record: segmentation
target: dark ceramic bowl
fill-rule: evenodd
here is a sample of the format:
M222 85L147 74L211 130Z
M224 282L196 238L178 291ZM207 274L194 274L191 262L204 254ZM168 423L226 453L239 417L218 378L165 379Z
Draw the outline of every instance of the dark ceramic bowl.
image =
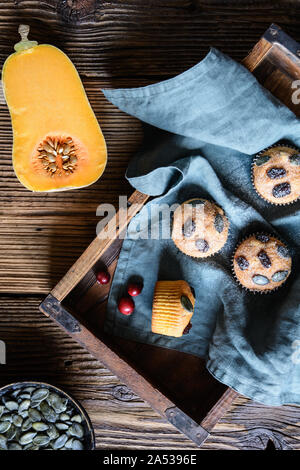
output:
M11 393L21 388L32 387L42 388L46 388L51 391L56 393L63 398L67 398L73 407L82 418L82 425L84 429L84 433L83 442L84 450L95 450L95 438L93 428L89 417L87 413L83 407L72 397L67 393L57 387L43 382L33 381L25 381L23 382L18 382L10 384L0 388L0 398L7 393Z

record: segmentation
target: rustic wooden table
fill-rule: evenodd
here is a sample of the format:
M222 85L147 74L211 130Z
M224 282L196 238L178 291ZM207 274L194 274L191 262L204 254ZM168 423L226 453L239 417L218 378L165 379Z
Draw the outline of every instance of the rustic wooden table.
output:
M73 394L86 408L95 427L98 449L196 449L195 445L177 432L97 361L38 311L39 303L69 268L95 236L96 208L102 202L117 203L119 194L129 194L133 191L125 181L124 174L129 158L139 146L142 136L141 123L116 109L106 101L100 91L101 87L140 86L173 76L198 62L206 54L211 44L238 60L242 59L272 22L279 24L296 40L300 41L300 3L296 1L275 1L169 0L125 0L106 1L92 0L7 0L0 2L0 62L1 66L18 39L17 28L20 22L31 24L31 37L42 43L48 42L62 48L73 61L81 76L92 106L100 122L108 144L109 160L106 172L99 182L88 188L64 193L32 194L20 185L14 174L11 162L12 132L7 108L0 97L0 248L0 339L7 344L7 365L1 365L0 385L23 379L38 379L48 381L62 387ZM230 410L217 426L202 449L300 449L300 408L295 406L275 408L259 405L241 397L235 400Z

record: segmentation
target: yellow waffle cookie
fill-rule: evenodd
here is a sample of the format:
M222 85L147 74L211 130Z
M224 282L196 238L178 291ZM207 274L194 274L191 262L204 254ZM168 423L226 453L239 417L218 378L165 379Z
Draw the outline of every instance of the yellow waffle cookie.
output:
M152 326L151 328L153 333L176 337L181 337L185 329L189 323L193 315L195 301L194 296L187 282L182 280L177 281L158 281L156 284L154 293L152 313Z

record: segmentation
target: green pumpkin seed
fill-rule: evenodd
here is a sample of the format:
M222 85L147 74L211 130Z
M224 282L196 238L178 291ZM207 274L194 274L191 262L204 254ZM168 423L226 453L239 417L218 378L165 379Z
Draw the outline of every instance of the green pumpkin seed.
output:
M23 400L24 399L25 400L26 399L30 399L30 394L28 393L24 393L20 395L19 398Z
M278 271L273 274L272 277L272 281L275 282L280 282L284 280L288 276L289 272L290 271L284 270L280 271Z
M30 418L26 419L23 423L21 428L23 432L25 432L29 430L32 426L32 422Z
M24 419L28 418L28 410L24 410L24 411L20 413L20 416Z
M72 450L83 450L84 448L82 443L78 440L74 440L72 444Z
M253 282L258 285L267 285L269 282L268 278L262 275L254 275L252 278Z
M39 447L31 443L28 444L23 447L23 450L39 450Z
M69 425L68 425L65 423L56 423L56 428L59 430L65 430L69 429Z
M37 435L33 440L33 444L39 446L45 446L49 444L50 440L49 436L43 435Z
M35 432L28 432L24 434L20 437L20 439L19 443L22 445L24 445L28 444L32 442L37 433Z
M49 390L45 388L40 388L36 390L32 393L32 399L33 401L37 401L41 402L47 398L49 394Z
M5 436L0 434L0 450L7 450L7 440Z
M205 205L205 202L207 201L200 199L193 199L195 200L191 200L188 204L193 206L194 207L200 205Z
M193 313L194 308L190 300L187 296L183 295L182 295L180 300L181 302L182 307L187 311L191 313Z
M21 427L23 423L23 419L22 417L18 415L14 415L12 420L14 425L17 427Z
M4 421L0 422L0 434L6 433L9 429L11 426L11 422L9 421Z
M60 413L65 412L67 408L68 400L64 398L62 398L58 395L54 393L51 393L48 398L47 401L50 406L57 412L55 413Z
M32 387L30 386L25 388L22 390L26 393L29 393L31 395L32 393L35 389L35 387Z
M65 447L67 449L72 449L72 444L74 439L72 438L71 438L66 442Z
M62 421L68 421L69 419L69 415L66 413L62 413L61 415L60 413L59 419Z
M68 440L68 436L65 434L63 434L57 438L54 442L53 445L53 449L57 450L65 446L65 445Z
M5 407L2 405L0 407L0 419L2 417Z
M82 419L81 415L77 414L78 415L74 415L71 419L72 422L82 423Z
M30 403L31 403L29 399L26 399L22 401L19 407L19 413L21 413L25 411L30 407Z
M50 423L47 431L47 434L51 440L55 439L59 437L59 433L56 428L55 425L54 425Z
M18 403L15 401L7 401L5 404L5 406L8 410L13 411L17 410L18 408Z
M28 413L28 417L30 418L32 422L40 421L42 420L42 416L40 412L37 409L33 408L29 408Z
M299 166L300 164L300 154L294 154L289 157L289 160L292 165Z
M43 401L40 406L40 409L43 415L46 420L52 423L56 422L56 421L58 417L55 411L50 407L46 401Z
M8 444L8 450L22 450L22 448L19 444L15 442L12 442Z
M42 422L34 422L32 425L32 427L35 431L40 432L47 430L49 427L46 423Z
M8 441L12 441L15 437L17 432L16 429L16 427L12 424L6 433L6 437Z
M75 422L76 423L73 423L69 430L70 435L80 438L82 438L84 434L84 432L83 428L80 424Z
M255 161L256 166L261 166L268 162L269 161L271 157L267 155L258 155L258 156Z

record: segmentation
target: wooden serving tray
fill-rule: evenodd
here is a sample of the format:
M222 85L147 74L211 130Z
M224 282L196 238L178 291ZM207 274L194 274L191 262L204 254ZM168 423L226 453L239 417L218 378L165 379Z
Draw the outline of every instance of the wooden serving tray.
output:
M106 266L113 277L122 243L118 237L123 232L134 215L143 207L149 197L135 190L129 200L127 214L119 212L106 226L107 235L105 239L96 238L51 292L40 306L41 311L56 322L61 328L84 347L165 418L200 447L214 426L229 408L237 393L214 379L206 370L204 360L188 354L109 336L103 332L106 304L110 286L98 286L95 273ZM292 82L300 77L300 45L293 40L276 25L272 25L243 61L244 65L256 76L260 83L268 89L299 116L300 107L292 103L291 95L295 91L292 87ZM116 237L110 238L109 234L114 232L115 220L119 223Z

